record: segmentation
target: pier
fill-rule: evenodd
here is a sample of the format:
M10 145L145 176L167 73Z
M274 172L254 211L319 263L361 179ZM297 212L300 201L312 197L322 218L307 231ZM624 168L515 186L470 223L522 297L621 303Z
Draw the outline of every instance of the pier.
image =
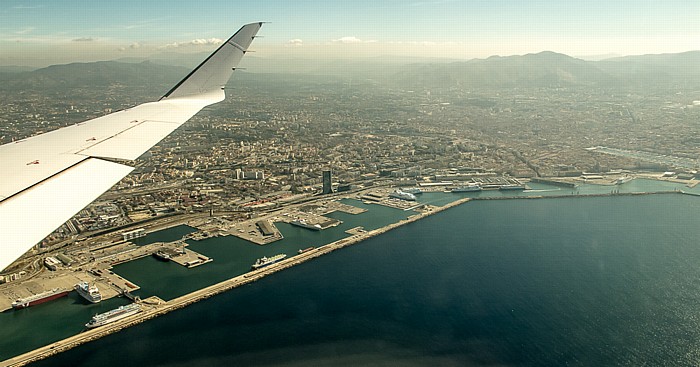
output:
M581 194L541 196L519 196L463 198L440 207L427 204L421 205L420 212L407 218L380 228L367 231L360 227L353 228L346 231L349 236L322 246L314 248L266 267L243 274L168 301L162 300L156 296L140 301L143 311L137 314L111 324L86 331L1 362L0 367L13 366L22 366L119 331L126 328L165 314L221 293L256 281L270 275L340 249L357 244L369 238L377 236L397 228L417 221L426 217L460 205L472 200L501 200L551 198L577 198L666 194L680 194L700 196L700 194L685 192L677 190L671 191L623 193ZM126 257L132 258L152 253L157 247L163 247L162 243L142 246L137 250L130 251ZM110 260L121 262L127 259L116 258ZM190 256L204 256L193 252ZM132 288L124 283L124 288ZM254 221L250 222L254 226Z
M574 188L577 186L576 183L571 182L567 182L558 180L541 178L534 177L530 179L530 182L537 183L541 183L559 187L570 188Z
M441 207L425 206L424 211L408 218L381 228L369 231L361 231L356 228L355 234L348 237L288 258L272 265L246 273L168 301L164 301L156 297L150 297L140 302L143 308L142 312L110 324L89 330L1 362L0 367L16 367L25 365L103 337L205 299L237 287L254 282L267 276L337 250L360 242L368 238L380 235L394 229L467 202L472 199L464 198Z

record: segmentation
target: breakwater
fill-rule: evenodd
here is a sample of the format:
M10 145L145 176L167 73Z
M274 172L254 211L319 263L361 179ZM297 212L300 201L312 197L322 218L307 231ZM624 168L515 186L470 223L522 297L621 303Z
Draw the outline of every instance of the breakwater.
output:
M691 193L674 190L668 191L642 192L623 192L601 193L579 194L544 195L513 196L476 197L472 198L472 200L502 200L525 199L546 199L569 198L583 198L600 197L623 196L644 196L649 195L672 194L682 194L700 196L700 194Z
M360 242L368 238L380 235L398 227L417 221L423 218L462 204L470 200L470 198L464 198L440 207L425 205L422 212L395 223L373 230L361 232L289 258L264 268L249 272L176 298L166 302L156 297L151 297L143 301L144 311L140 313L108 325L86 331L1 362L0 367L21 366L43 359L86 343L120 331L124 329L211 297L215 295L256 281L267 276L337 250Z

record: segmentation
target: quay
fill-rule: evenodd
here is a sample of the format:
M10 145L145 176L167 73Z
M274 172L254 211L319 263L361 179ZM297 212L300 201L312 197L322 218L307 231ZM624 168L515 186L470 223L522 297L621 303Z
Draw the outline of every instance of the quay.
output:
M624 192L602 193L580 194L571 194L549 195L539 195L517 196L486 197L475 197L471 200L502 200L525 199L545 199L568 198L583 198L600 197L623 196L659 195L660 194L683 194L700 196L700 194L691 193L674 190L667 191L641 192Z
M440 207L427 204L420 207L418 213L400 221L381 228L367 231L360 227L353 228L346 231L350 236L296 255L266 267L243 274L165 302L155 296L141 301L143 312L110 324L86 331L1 362L0 367L25 365L119 331L126 328L181 308L237 287L254 282L264 277L332 252L357 243L434 214L457 206L472 200L501 200L555 198L577 198L669 194L700 195L695 193L674 190L669 191L620 193L615 192L596 194L568 194L545 196L515 196L463 198ZM124 257L111 257L112 253L106 253L102 263L106 270L113 264L148 255L166 244L156 243L128 251ZM114 288L131 288L136 286L120 279L124 286ZM179 241L167 244L173 248L185 246ZM280 215L289 221L293 214L289 212ZM254 230L256 221L261 219L250 220L250 229ZM114 280L110 280L111 283L119 283Z
M150 297L140 302L144 310L137 314L107 325L95 328L0 362L0 367L19 367L48 357L83 344L103 337L205 299L237 287L254 282L264 277L337 250L360 242L368 238L382 234L394 229L467 202L472 199L464 198L440 207L427 205L423 207L424 211L408 218L381 228L369 231L357 231L351 236L291 257L271 265L221 282L168 301L164 301L156 297Z
M567 182L553 179L549 179L533 177L529 180L531 181L529 182L546 184L559 187L570 188L574 188L577 186L576 183L571 182Z

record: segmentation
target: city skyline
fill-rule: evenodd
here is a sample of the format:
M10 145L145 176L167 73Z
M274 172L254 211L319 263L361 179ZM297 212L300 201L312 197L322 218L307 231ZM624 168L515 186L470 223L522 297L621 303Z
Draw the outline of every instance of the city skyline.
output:
M252 3L235 3L220 1L194 3L185 1L140 3L133 1L114 3L105 2L27 1L6 1L0 8L0 65L46 66L50 64L150 56L165 52L209 52L243 24L260 21L270 22L256 46L260 57L279 58L345 58L385 56L427 58L468 59L552 51L578 57L595 59L607 56L681 52L695 50L700 31L695 16L700 10L700 3L680 0L660 2L630 0L611 3L595 0L578 3L538 4L509 0L487 2L438 0L403 2L334 2L330 4L318 1L291 3L273 0Z

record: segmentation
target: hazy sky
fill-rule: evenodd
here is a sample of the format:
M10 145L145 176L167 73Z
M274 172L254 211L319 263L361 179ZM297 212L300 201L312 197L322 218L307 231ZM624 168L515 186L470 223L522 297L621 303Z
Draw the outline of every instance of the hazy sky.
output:
M241 1L230 0L212 1L131 1L1 0L0 5L0 65L34 65L63 62L101 60L144 55L170 50L193 52L211 49L245 23L260 21L272 22L264 26L253 47L260 57L307 57L406 56L468 58L520 54L550 50L576 56L615 54L619 55L676 52L700 49L700 0L562 0L558 1L472 0L279 1L273 0Z

